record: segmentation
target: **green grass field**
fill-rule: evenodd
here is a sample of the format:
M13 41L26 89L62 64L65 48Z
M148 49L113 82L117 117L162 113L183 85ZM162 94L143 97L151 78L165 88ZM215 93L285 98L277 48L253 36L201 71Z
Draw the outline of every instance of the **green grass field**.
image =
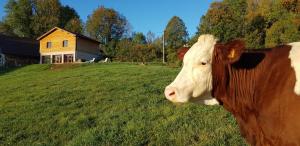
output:
M12 69L0 72L0 145L18 145L22 146L27 145L33 146L38 145L68 145L72 146L81 145L114 145L118 146L123 145L189 145L212 146L237 146L246 145L231 114L226 111L220 106L208 106L192 104L175 105L166 100L163 95L164 87L172 81L179 71L179 68L171 68L166 66L154 65L110 64L86 64L84 65L61 66L41 65L32 65L17 69Z

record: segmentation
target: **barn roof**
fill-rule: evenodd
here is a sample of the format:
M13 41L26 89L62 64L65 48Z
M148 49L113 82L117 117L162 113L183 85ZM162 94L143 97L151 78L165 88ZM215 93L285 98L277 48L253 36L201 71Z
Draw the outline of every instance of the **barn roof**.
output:
M100 43L100 42L91 38L78 33L73 32L57 27L55 27L53 28L36 39L39 40L40 40L47 36L53 32L59 29L62 30L63 30L72 34L79 38L80 38L91 41L96 43Z
M16 55L19 56L38 57L39 55L39 45L38 41L26 38L13 37L0 34L0 52L4 54Z

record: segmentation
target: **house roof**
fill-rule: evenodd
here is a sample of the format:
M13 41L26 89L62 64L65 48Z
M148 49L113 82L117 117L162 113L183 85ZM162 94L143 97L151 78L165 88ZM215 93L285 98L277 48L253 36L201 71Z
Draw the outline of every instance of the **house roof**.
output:
M0 34L0 53L14 55L20 56L37 57L39 56L39 45L38 41L26 38L13 37Z
M63 30L72 34L79 38L80 38L94 42L99 43L101 42L98 41L93 39L78 33L73 32L57 27L55 27L53 28L36 39L39 40L40 40L47 36L53 32L59 29L62 30Z

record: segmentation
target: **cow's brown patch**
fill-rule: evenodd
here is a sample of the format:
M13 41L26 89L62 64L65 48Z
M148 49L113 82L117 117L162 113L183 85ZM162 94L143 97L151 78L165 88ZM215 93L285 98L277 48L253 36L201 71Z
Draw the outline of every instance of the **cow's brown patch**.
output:
M295 73L291 67L291 63L288 57L292 46L279 46L275 48L263 50L257 50L253 51L243 50L244 47L242 43L236 43L232 42L227 44L216 44L213 56L212 71L213 79L213 88L212 95L222 103L224 107L234 115L237 121L241 131L241 133L251 145L272 145L276 146L281 145L300 145L300 116L297 115L300 113L300 98L295 94L293 90L295 82ZM239 50L233 55L230 54L232 48Z

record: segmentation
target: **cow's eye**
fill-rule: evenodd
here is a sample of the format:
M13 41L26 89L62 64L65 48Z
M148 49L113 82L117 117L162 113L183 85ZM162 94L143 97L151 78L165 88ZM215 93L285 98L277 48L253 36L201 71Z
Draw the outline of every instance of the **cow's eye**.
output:
M201 65L206 65L208 63L204 62L201 62Z

